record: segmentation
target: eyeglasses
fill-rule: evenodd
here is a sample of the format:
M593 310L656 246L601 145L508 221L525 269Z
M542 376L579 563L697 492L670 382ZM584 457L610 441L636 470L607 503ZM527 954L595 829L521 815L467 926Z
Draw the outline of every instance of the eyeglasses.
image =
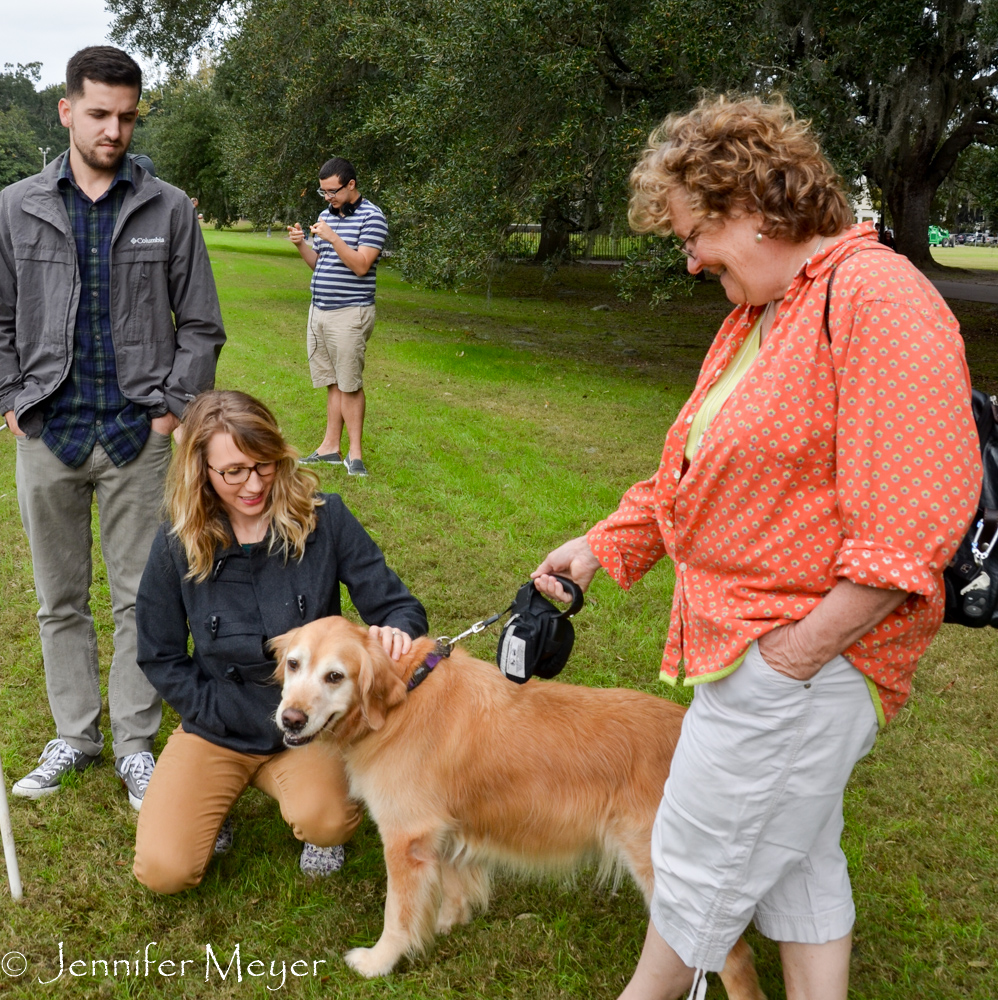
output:
M316 192L327 201L331 199L342 190L348 186L347 184L331 190L328 190L320 188L316 189Z
M686 257L691 258L695 257L695 249L688 248L687 244L694 243L698 237L699 231L696 229L685 238L680 244L679 249Z
M223 470L208 466L213 471L220 475L227 485L239 485L247 482L254 471L261 478L267 479L276 472L276 462L270 461L255 464L249 467L241 466Z

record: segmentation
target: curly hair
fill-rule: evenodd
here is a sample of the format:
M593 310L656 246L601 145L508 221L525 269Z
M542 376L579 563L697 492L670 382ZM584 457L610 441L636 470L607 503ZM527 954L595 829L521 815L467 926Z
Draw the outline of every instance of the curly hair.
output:
M208 391L198 396L186 410L183 422L183 435L168 472L165 506L174 534L184 547L190 568L187 577L201 583L210 575L216 547L231 544L233 536L221 502L210 482L206 455L210 441L216 433L230 433L236 447L254 461L277 463L265 513L271 520L269 551L281 548L286 561L292 553L299 561L304 554L305 544L316 523L315 508L324 502L316 494L318 479L311 471L299 468L297 451L286 443L272 413L261 401L239 391Z
M832 236L853 223L853 214L842 188L841 181L822 153L807 120L798 120L792 108L780 97L768 102L752 96L733 99L724 96L703 98L688 114L671 114L652 133L647 147L631 174L630 224L636 232L671 233L669 193L677 188L686 192L691 212L698 220L726 218L739 213L756 213L763 218L762 232L771 237L803 242L817 235Z

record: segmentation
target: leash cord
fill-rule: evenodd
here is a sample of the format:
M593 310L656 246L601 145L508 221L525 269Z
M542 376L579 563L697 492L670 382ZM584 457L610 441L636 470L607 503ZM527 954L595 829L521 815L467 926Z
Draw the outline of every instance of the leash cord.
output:
M450 647L469 635L476 634L480 632L497 621L505 614L512 610L515 602L509 605L506 609L490 616L477 622L463 632L453 638L445 636L438 637L437 642L444 646Z

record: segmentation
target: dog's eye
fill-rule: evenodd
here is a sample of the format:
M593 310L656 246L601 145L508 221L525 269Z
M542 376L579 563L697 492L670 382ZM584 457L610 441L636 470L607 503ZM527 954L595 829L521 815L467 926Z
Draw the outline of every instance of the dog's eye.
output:
M297 669L299 665L299 661L290 657L286 662L286 669L293 672Z
M344 679L344 675L337 671L331 671L325 678L326 682L330 684L338 684Z

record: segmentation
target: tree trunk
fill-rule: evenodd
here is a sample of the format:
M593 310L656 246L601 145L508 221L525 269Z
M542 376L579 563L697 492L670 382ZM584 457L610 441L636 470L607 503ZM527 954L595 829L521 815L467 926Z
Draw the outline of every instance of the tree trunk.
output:
M919 268L931 268L937 266L931 256L928 240L928 230L931 204L938 185L927 179L918 170L906 170L902 167L891 178L883 190L894 221L895 250L904 255Z
M559 201L553 200L547 203L544 209L541 220L541 231L539 245L534 260L538 262L544 262L560 257L567 257L569 252L569 227L560 210Z

